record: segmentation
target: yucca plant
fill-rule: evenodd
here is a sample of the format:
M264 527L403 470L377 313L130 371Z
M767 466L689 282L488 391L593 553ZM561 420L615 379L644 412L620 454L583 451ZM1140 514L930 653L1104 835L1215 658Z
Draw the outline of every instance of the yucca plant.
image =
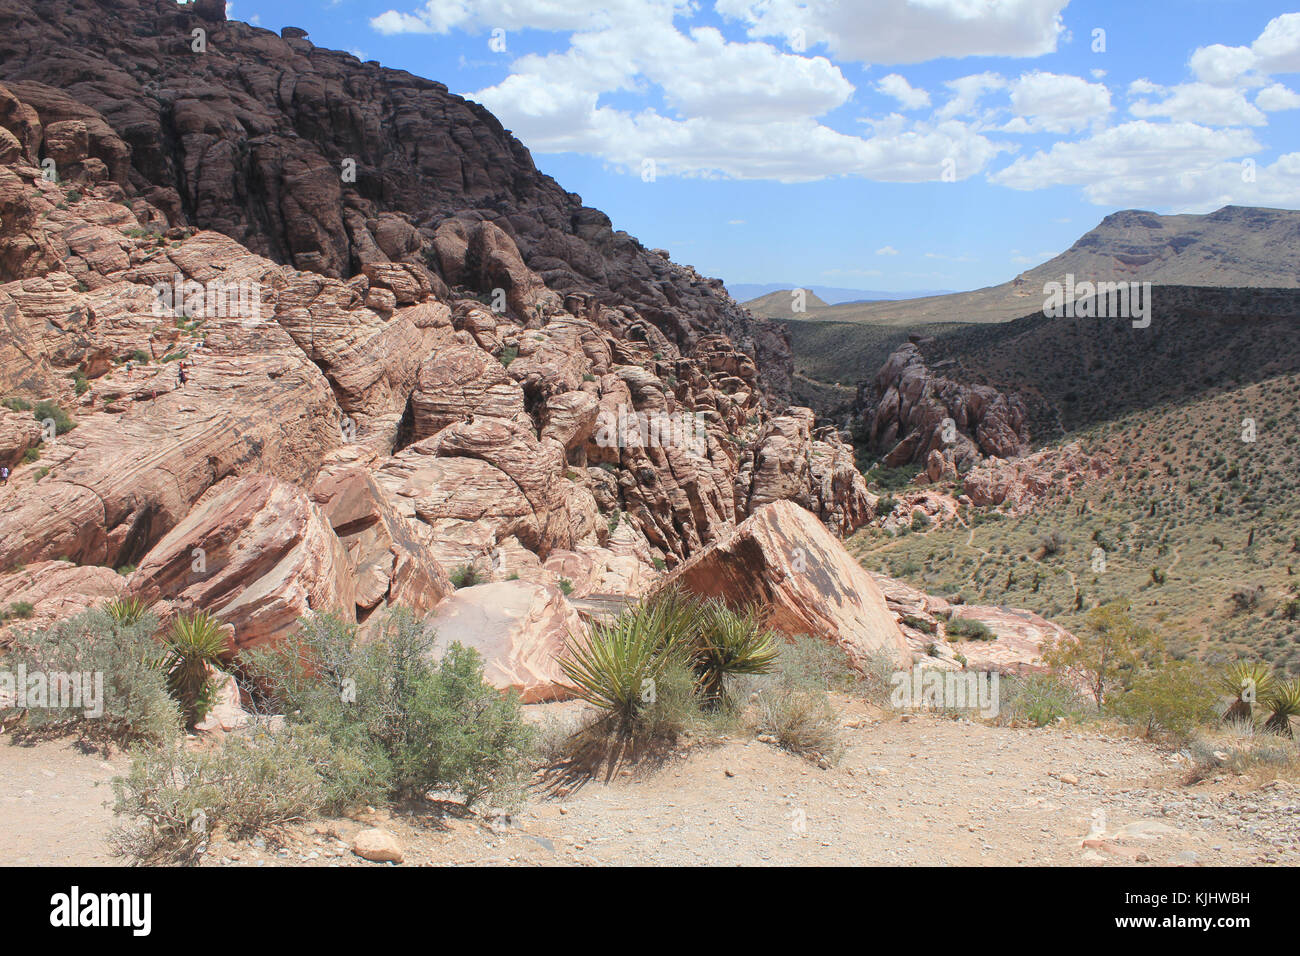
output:
M585 641L569 641L567 657L561 658L560 665L577 697L605 711L621 731L630 729L642 713L655 702L655 685L671 661L691 662L691 641L699 628L702 604L675 591L668 591L628 608L611 622L595 624Z
M1235 699L1223 716L1224 721L1252 721L1254 701L1265 699L1274 689L1275 681L1271 668L1263 662L1237 660L1228 665L1220 677L1220 686Z
M1300 678L1293 678L1277 683L1261 701L1269 709L1270 715L1265 724L1265 730L1287 737L1294 737L1289 718L1300 715Z
M112 600L105 605L104 610L118 626L130 626L136 624L148 611L148 606L140 597L127 597Z
M725 699L725 681L728 676L745 674L756 675L771 672L778 656L778 645L772 634L764 625L762 611L753 605L737 613L719 601L710 601L704 608L698 640L694 648L695 664L701 695L708 706L715 707Z
M164 666L167 672L168 690L181 705L188 726L193 726L205 717L213 702L214 689L209 669L216 666L226 649L226 638L220 622L208 613L200 611L190 615L179 615L163 639L167 649L167 656Z

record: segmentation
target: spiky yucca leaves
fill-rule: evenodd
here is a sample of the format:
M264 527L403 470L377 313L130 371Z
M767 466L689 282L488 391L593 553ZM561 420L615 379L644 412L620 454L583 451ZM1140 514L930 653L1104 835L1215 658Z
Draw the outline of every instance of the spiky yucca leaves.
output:
M107 603L104 607L105 611L118 626L130 626L136 624L148 611L148 605L139 597L127 597L113 600Z
M1238 660L1227 665L1220 678L1220 686L1235 699L1224 715L1224 720L1249 721L1253 720L1253 705L1255 701L1264 699L1274 690L1275 680L1271 668L1263 662Z
M1263 704L1269 709L1270 715L1265 724L1265 730L1287 737L1294 737L1290 722L1291 717L1300 715L1300 677L1276 683L1262 699Z
M671 662L691 662L693 642L700 629L702 606L699 601L674 590L662 592L627 609L611 622L595 624L584 641L570 641L568 657L560 659L561 668L570 682L575 696L605 711L620 730L629 730L655 700L657 682Z
M226 638L219 621L207 613L201 611L193 614L178 616L163 639L168 651L165 665L169 692L181 704L188 726L192 726L204 718L212 705L215 689L212 685L210 668L216 666L227 649Z
M726 678L731 675L770 673L778 657L778 645L773 635L764 625L762 610L755 605L738 612L715 600L704 605L698 640L693 648L695 669L698 676L701 695L708 706L715 707L724 701Z

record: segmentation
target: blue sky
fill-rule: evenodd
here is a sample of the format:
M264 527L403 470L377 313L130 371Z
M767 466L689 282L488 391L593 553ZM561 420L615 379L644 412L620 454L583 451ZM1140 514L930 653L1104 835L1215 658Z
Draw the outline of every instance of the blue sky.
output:
M730 283L782 282L886 290L975 288L1000 282L1062 251L1111 211L1134 207L1166 212L1207 212L1229 203L1300 208L1300 12L1261 0L560 0L233 0L229 15L272 29L292 24L308 30L314 42L441 81L454 92L486 104L530 148L539 167L643 241Z

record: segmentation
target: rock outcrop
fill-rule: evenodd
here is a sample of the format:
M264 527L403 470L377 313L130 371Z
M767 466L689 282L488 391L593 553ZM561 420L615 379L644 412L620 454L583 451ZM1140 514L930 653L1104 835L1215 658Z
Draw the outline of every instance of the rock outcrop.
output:
M521 581L507 581L462 588L440 606L431 621L437 633L435 655L440 657L452 642L478 650L485 662L485 679L498 689L516 691L524 703L565 698L567 682L557 661L565 654L568 639L580 641L585 631L580 619L559 589Z
M693 594L719 598L737 606L756 601L767 609L769 627L787 635L806 635L838 645L855 665L862 666L875 654L888 655L904 666L911 662L911 651L875 581L811 513L791 502L781 501L760 508L725 538L671 573L664 584L677 584Z
M163 614L206 610L233 628L233 650L258 645L289 633L301 618L314 612L333 612L349 619L355 614L357 582L348 554L323 513L303 490L267 475L225 479L199 500L194 509L147 554L130 578L130 590L149 604L157 604Z
M942 476L945 471L972 466L986 456L1009 458L1023 454L1028 447L1027 411L1021 399L984 385L965 385L937 374L927 366L919 348L911 342L900 347L886 362L871 383L860 386L857 407L863 417L870 446L889 468L915 463Z

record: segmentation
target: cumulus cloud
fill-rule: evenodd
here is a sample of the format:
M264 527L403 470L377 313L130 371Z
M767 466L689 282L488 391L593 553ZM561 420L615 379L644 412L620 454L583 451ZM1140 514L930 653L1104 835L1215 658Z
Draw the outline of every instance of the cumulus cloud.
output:
M677 3L642 5L633 21L621 22L626 9L605 8L608 26L572 33L569 48L561 53L524 56L513 62L511 76L473 94L533 149L540 152L577 152L598 156L626 169L640 169L645 160L653 160L657 173L805 181L841 174L889 181L939 180L948 160L961 180L982 171L999 148L961 122L909 121L897 115L871 121L871 136L850 136L821 123L817 118L849 101L855 88L825 56L800 56L761 42L731 42L713 27L679 29ZM600 97L612 91L638 91L650 84L662 94L664 110L648 106L637 111L607 105ZM893 89L914 99L925 92L890 84Z
M1140 118L1160 117L1219 126L1249 125L1254 126L1266 125L1267 120L1263 113L1246 99L1245 92L1241 89L1198 82L1174 86L1165 99L1158 102L1141 100L1131 105L1130 112Z
M867 16L860 5L839 0L717 0L717 12L745 23L752 37L777 38L788 44L824 45L835 57L862 62L905 64L945 57L986 56L1032 57L1054 52L1063 29L1061 14L1069 0L874 0Z
M1022 76L1010 86L1010 105L1016 116L1004 129L1008 132L1048 132L1065 133L1084 129L1105 118L1111 110L1110 93L1105 85L1088 81L1076 76L1036 71Z
M1018 159L988 178L992 181L1016 189L1036 189L1064 185L1080 185L1090 202L1107 205L1136 205L1192 211L1213 209L1228 203L1294 202L1300 195L1300 154L1281 157L1271 166L1254 169L1252 160L1253 184L1245 173L1244 161L1261 148L1251 131L1242 129L1217 129L1188 122L1160 123L1138 120L1108 128L1080 141L1056 143L1049 149Z
M912 110L930 106L930 95L925 90L912 87L904 77L898 74L891 74L884 77L877 85L878 91L897 100L906 109Z
M1272 112L1300 108L1300 95L1279 83L1275 83L1259 91L1254 104L1261 110Z

